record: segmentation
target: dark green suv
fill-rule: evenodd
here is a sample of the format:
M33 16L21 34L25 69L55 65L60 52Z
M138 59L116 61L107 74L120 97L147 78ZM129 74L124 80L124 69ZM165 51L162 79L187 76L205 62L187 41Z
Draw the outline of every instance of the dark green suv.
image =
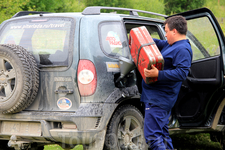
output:
M41 150L45 144L57 143L64 148L71 148L78 144L82 144L85 149L99 150L104 149L118 149L141 150L147 149L143 133L143 110L140 102L141 86L141 76L134 66L130 53L128 39L130 30L136 27L145 26L153 38L166 40L163 24L165 15L139 10L121 8L101 7L88 7L81 13L57 13L35 12L19 12L10 19L3 22L0 27L0 141L0 149L24 149ZM187 18L188 26L188 32L187 37L191 42L193 53L193 59L188 78L183 82L178 99L173 109L169 125L171 134L198 132L210 132L212 136L223 140L223 135L225 124L223 108L225 104L224 80L225 56L225 39L222 31L216 19L210 10L203 8L179 14ZM162 19L138 16L138 12L161 17ZM113 9L114 13L101 13L101 9ZM114 11L130 12L128 14L118 14Z

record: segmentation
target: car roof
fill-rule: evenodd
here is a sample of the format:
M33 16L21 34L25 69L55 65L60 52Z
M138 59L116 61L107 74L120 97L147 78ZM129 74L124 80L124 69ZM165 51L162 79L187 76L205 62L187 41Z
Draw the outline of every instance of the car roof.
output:
M79 13L75 12L70 12L56 13L37 11L21 11L15 14L12 18L15 18L23 16L26 18L28 17L43 16L52 16L77 17L87 16L91 15L96 16L96 15L105 16L105 15L114 16L114 15L119 16L122 18L128 19L145 20L149 20L162 23L167 16L162 14L146 11L134 9L127 8L113 7L95 6L90 6L92 7L87 7L83 10L84 11ZM130 14L126 14L108 13L101 13L102 8L103 9L111 10L128 11L129 13ZM139 16L139 14L137 13L147 14L151 16L152 17ZM159 19L154 17L162 17ZM33 15L30 15L31 14Z

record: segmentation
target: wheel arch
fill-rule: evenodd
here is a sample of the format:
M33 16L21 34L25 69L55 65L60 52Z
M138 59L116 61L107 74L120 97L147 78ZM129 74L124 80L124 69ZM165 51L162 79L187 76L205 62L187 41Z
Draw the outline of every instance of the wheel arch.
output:
M117 104L118 102L118 105L116 109L117 109L122 106L127 104L135 106L142 114L144 117L144 108L143 104L140 100L140 98L126 98L128 99L124 99L116 101Z
M125 99L120 99L115 102L115 104L117 104L116 108L114 110L112 114L111 112L111 115L108 120L106 124L107 127L110 122L113 116L117 110L121 107L125 105L131 105L135 107L140 111L143 116L144 116L144 111L143 107L144 107L140 101L140 98L129 98Z

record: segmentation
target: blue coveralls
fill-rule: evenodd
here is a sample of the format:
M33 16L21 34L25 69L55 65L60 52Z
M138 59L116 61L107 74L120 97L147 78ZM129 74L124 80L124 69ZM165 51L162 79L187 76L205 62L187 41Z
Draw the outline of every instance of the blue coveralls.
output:
M173 149L172 141L170 137L169 138L168 125L169 119L172 107L173 107L177 99L180 89L183 80L185 80L190 68L192 59L192 50L190 44L188 40L183 40L173 43L173 45L170 45L166 42L168 41L155 39L154 40L162 55L164 59L164 70L159 70L158 81L151 84L146 84L143 79L142 84L142 90L141 101L145 103L145 110L144 133L146 142L152 150L156 150Z

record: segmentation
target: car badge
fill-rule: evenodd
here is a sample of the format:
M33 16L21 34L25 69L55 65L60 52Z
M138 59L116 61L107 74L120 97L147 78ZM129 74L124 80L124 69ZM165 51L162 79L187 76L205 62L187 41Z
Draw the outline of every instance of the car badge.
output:
M60 109L65 110L70 109L72 106L72 101L70 99L63 97L59 99L58 98L57 105Z

